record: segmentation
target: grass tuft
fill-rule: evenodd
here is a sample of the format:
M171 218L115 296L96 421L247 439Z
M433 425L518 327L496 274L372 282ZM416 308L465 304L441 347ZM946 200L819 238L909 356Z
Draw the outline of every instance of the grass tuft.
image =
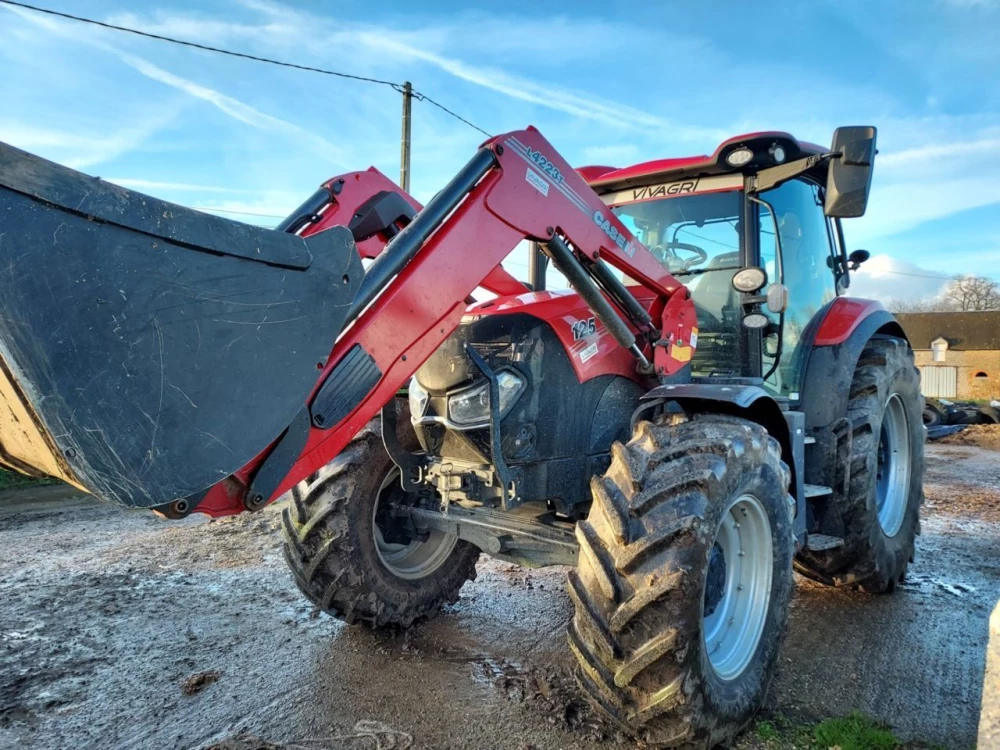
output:
M780 734L772 722L764 720L766 721L761 721L756 724L755 731L757 738L765 742L778 739Z
M854 712L847 717L826 719L817 725L814 730L814 737L820 748L839 748L839 750L896 750L901 743L891 730L877 724L871 719L858 712Z
M61 481L50 477L36 478L30 477L17 472L0 469L0 491L28 487L34 487L56 484Z

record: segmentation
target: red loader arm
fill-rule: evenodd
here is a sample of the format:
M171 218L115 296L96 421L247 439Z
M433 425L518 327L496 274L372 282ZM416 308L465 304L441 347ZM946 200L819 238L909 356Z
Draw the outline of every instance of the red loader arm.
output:
M637 356L638 365L651 375L671 376L691 361L693 333L697 332L694 306L686 289L633 237L590 188L534 128L490 138L449 185L436 195L417 216L380 251L377 241L363 240L358 244L363 257L374 257L342 332L322 370L308 404L282 437L250 464L207 491L195 510L217 516L259 508L327 464L395 395L419 367L459 325L471 293L481 284L502 293L525 289L498 266L523 239L537 240L614 337ZM610 274L603 261L623 271L657 294L652 318ZM357 201L334 203L303 235L345 222ZM381 175L370 171L337 178L370 183L368 190L400 191ZM632 321L629 327L616 312L615 306Z
M353 227L366 213L366 207L374 202L393 206L388 210L394 227L390 236L383 232L381 223L377 224L378 231L370 234L361 228L362 238L355 240L359 255L364 259L374 259L383 251L389 239L396 234L395 221L404 217L408 220L423 208L421 204L372 166L366 171L348 173L332 178L325 183L318 192L278 228L287 231L293 231L306 238L338 225ZM479 286L497 295L517 295L531 290L498 265L487 276Z

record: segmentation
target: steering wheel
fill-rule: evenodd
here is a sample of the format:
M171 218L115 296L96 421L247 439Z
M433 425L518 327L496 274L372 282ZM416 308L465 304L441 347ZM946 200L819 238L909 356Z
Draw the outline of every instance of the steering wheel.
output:
M671 241L655 246L652 250L659 255L662 261L667 264L668 270L673 271L684 271L703 263L708 259L708 253L703 249L693 244ZM677 251L691 254L691 257L682 257Z

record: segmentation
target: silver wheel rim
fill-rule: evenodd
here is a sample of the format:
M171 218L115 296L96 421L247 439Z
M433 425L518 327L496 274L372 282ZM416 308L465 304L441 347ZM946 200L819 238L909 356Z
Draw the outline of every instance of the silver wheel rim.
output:
M383 566L398 578L409 580L417 580L428 576L440 568L448 558L458 541L457 535L435 530L430 531L426 541L415 540L406 544L386 542L376 519L380 504L399 484L399 470L394 466L392 471L384 478L379 488L375 505L373 509L372 525L377 555Z
M894 393L889 397L884 410L878 445L876 496L878 521L886 536L893 537L898 533L904 520L909 492L910 468L910 453L908 421L903 402L899 395Z
M738 498L723 515L723 519L717 531L710 556L704 603L702 629L704 643L711 668L721 680L734 680L744 672L756 652L764 627L769 607L773 567L773 546L770 522L761 501L748 493ZM724 570L724 580L719 567L720 557Z

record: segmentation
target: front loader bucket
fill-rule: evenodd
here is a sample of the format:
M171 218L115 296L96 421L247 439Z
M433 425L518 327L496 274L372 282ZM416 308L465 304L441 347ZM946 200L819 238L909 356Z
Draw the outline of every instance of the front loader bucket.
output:
M246 465L281 434L305 403L345 319L364 273L349 230L338 227L306 239L203 214L101 181L0 143L0 463L23 472L56 476L110 502L149 508L202 491Z

